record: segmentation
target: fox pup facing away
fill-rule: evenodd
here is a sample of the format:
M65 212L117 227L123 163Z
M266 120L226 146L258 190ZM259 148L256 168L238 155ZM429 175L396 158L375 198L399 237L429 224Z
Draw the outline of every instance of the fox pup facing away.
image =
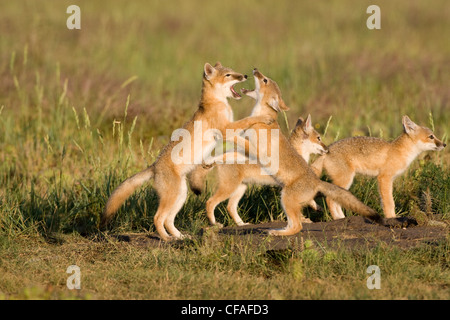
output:
M217 166L217 171L218 183L216 191L207 201L206 206L207 216L211 225L221 225L216 222L214 212L216 206L224 200L229 199L227 209L230 215L238 226L246 225L239 215L237 210L239 202L247 188L247 184L272 185L278 185L278 183L272 176L261 174L261 167L257 164L223 164ZM311 124L311 118L309 114L305 122L301 117L297 122L288 140L293 147L308 163L310 154L322 154L327 152L327 147L320 141L320 136ZM252 116L261 115L268 110L265 108L261 108L258 104L254 109ZM242 92L250 95L255 92L242 89ZM317 209L316 203L313 200L313 208Z
M393 197L393 180L405 171L411 163L421 152L431 150L441 150L447 145L436 138L430 129L415 124L407 115L402 118L404 133L390 143L379 138L369 137L353 137L338 141L329 146L329 153L318 158L312 165L313 170L320 176L323 169L327 172L333 183L348 190L352 184L355 174L361 174L377 177L382 206L386 218L396 218L395 205ZM345 217L341 207L332 199L327 198L327 203L333 219L340 219Z
M154 187L159 197L159 205L154 218L154 223L159 236L164 240L169 240L173 238L179 239L184 237L174 225L175 216L182 207L187 197L186 175L197 166L201 165L203 158L209 155L216 143L212 136L204 133L208 130L219 130L224 136L227 129L234 130L244 130L256 123L271 123L272 119L263 116L246 118L239 121L233 122L233 113L227 98L241 99L241 97L234 88L235 84L246 80L247 76L222 66L219 61L214 67L206 62L203 72L202 93L198 109L190 120L183 127L184 131L189 133L187 138L194 147L188 155L183 154L183 161L173 161L172 154L179 141L172 141L166 146L153 164L144 170L127 179L114 190L107 202L101 217L100 228L105 227L111 220L114 214L130 195L139 187L149 180L154 178Z
M278 133L280 128L277 122L277 112L287 109L281 95L280 89L276 83L255 69L253 73L255 78L255 96L257 100L257 106L266 114L270 114L275 122L271 124L256 124L251 128L256 130L257 140L260 140L261 134L268 131L271 137L278 135L278 139L268 139L266 145L239 137L234 140L239 148L239 152L245 153L250 159L257 159L259 165L267 171L282 188L281 195L281 203L287 217L288 223L284 229L275 229L269 230L269 234L276 235L294 235L302 229L302 208L310 203L318 192L320 192L336 201L345 207L375 221L380 221L381 217L372 209L366 206L348 191L344 189L319 179L305 161L283 135ZM268 158L269 150L272 157L273 149L278 153L278 166L268 165ZM224 162L224 157L217 156L204 161L206 165L216 162ZM276 166L279 170L271 170Z

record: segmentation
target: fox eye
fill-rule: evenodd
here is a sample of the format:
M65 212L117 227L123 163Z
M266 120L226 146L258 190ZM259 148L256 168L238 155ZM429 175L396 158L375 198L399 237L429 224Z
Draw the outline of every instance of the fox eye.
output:
M318 141L321 141L321 137L319 135L317 138Z
M429 138L429 139L433 140L434 139L434 135L430 135Z
M226 77L230 77L232 75L230 74L226 74Z
M267 84L268 81L266 80L268 79L264 79L263 82Z

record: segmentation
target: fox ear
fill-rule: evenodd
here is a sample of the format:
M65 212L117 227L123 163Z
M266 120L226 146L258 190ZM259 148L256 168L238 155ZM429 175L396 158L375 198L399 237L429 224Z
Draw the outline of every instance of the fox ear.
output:
M268 105L278 112L285 111L289 110L289 108L287 107L282 99L275 96L275 97L270 98L268 102Z
M280 109L284 111L288 111L289 109L289 108L285 103L283 99L280 99Z
M304 123L304 119L301 117L299 117L295 126L295 128L299 127Z
M281 111L280 108L278 99L274 97L273 97L269 99L268 104L268 105L276 111L279 112Z
M217 61L214 67L217 68L221 68L222 66L222 64L218 61Z
M212 76L213 76L215 72L215 68L208 63L207 62L204 66L204 75L206 79L206 80L210 80Z
M407 134L411 133L418 128L418 125L413 122L406 114L404 117L403 115L402 121L404 128L404 129Z
M306 133L310 133L313 128L311 122L311 117L309 114L307 118L304 122L303 127L303 131Z

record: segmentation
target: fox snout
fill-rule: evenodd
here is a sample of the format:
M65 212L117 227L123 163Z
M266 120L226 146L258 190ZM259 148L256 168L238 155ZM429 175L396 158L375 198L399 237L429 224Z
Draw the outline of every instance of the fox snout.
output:
M237 80L241 82L247 80L248 76L247 75L237 74L232 77L236 80Z
M447 146L446 144L440 141L436 141L436 146L437 150L441 150Z
M329 151L328 147L325 144L321 143L320 144L321 149L319 154L322 155L327 154Z
M259 71L257 68L254 68L253 71L253 75L257 77L257 78L261 78L264 77Z
M439 151L446 147L446 144L442 141L438 139L433 135L431 136L430 137L430 138L433 137L434 142L435 146L435 150Z

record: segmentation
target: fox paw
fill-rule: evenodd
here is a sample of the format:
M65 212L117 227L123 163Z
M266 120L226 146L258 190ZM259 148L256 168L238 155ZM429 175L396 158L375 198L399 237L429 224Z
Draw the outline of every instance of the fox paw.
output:
M210 169L214 166L214 163L209 163L203 162L202 164L202 168L205 169L209 170Z
M220 229L221 229L225 226L224 225L218 222L213 222L215 223L210 223L209 226L209 228Z
M301 223L313 223L313 221L308 218L302 218L301 221Z
M263 123L266 123L264 124L269 125L273 123L274 121L275 123L275 119L273 117L269 116L263 116Z

